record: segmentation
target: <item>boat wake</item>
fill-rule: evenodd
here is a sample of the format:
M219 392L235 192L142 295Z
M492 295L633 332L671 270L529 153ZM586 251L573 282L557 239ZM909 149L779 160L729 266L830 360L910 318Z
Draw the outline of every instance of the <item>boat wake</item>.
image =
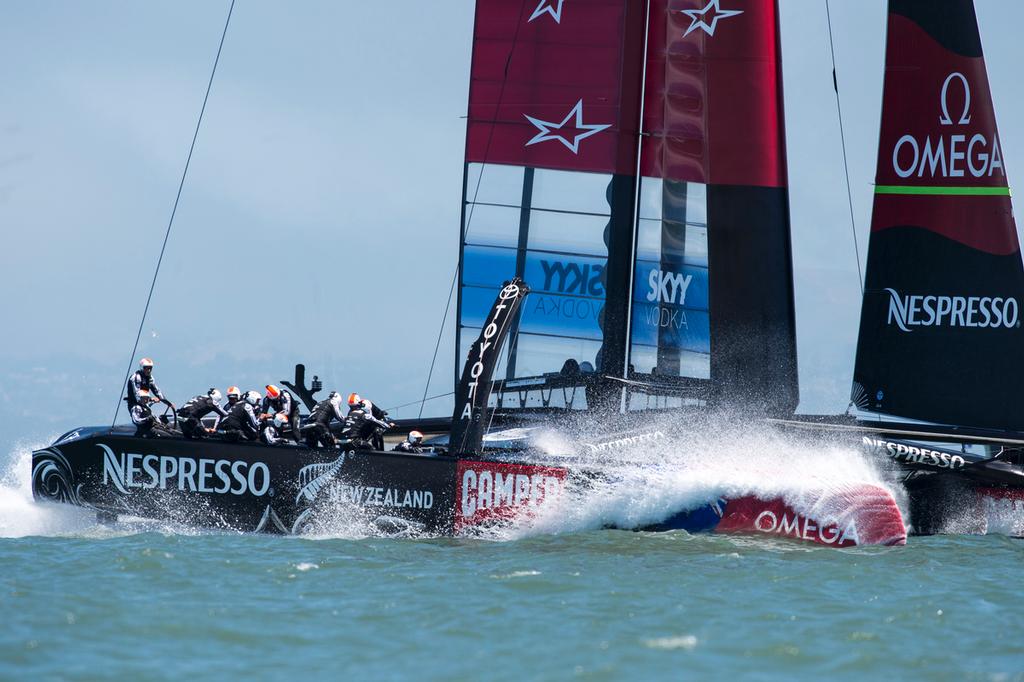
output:
M93 530L97 526L94 512L68 505L39 504L33 500L31 488L31 472L32 451L46 444L23 442L17 442L0 466L0 537L50 536L56 535L79 534Z
M753 433L739 429L709 425L686 436L668 436L672 428L659 429L656 422L645 431L646 436L626 438L612 448L602 448L566 463L571 469L586 471L586 476L571 476L554 500L546 490L543 505L527 504L512 515L500 515L493 523L462 530L481 539L506 542L539 535L570 533L607 528L638 529L657 526L679 512L703 508L720 509L724 501L752 497L764 500L783 500L791 510L810 519L834 523L852 510L870 513L870 505L895 501L906 519L907 495L888 471L881 469L871 457L855 449L821 441L794 441L780 434ZM384 533L412 537L425 537L414 527L386 518L382 528L355 505L343 504L318 519L308 533L316 538L355 537ZM550 461L557 463L573 437L564 431L534 438L534 445L550 447ZM887 544L882 537L872 541ZM455 500L457 506L467 500Z
M1018 494L1000 494L1000 490L978 496L966 492L955 503L960 512L948 515L938 529L939 533L947 535L976 535L995 534L1016 537L1024 537L1024 499Z
M891 495L908 519L906 494L892 476L865 453L833 443L807 440L795 441L779 433L759 433L711 424L684 437L668 437L669 429L652 431L663 435L617 448L615 463L608 463L606 452L595 453L585 467L602 473L602 477L585 488L571 489L557 504L547 506L524 523L493 533L500 539L511 539L538 533L573 532L607 527L640 528L659 524L678 511L746 497L783 500L797 513L812 519L836 519L841 513L839 507L848 505L868 488Z
M814 520L834 519L859 498L873 503L863 492L868 488L895 500L905 519L909 519L907 495L885 462L841 443L806 439L796 440L778 432L759 432L710 424L681 436L653 422L646 431L655 436L630 440L576 459L571 468L589 471L587 477L571 476L559 495L540 505L528 504L514 517L474 531L485 540L508 541L539 535L569 533L606 528L636 529L659 525L678 512L702 507L717 509L722 501L753 497L763 500L780 499L796 513ZM124 518L113 524L99 524L92 510L33 501L31 490L31 453L39 443L18 443L0 465L0 537L49 536L105 537L146 532L193 534L200 532L184 523ZM339 503L306 527L303 535L312 539L358 539L370 537L430 537L419 525L399 517L381 516L353 503ZM1017 535L1024 533L1024 502L1012 500L988 500L984 505L963 505L964 513L945 533L995 533ZM570 433L539 440L550 447L553 461L572 438Z
M37 502L32 496L32 451L44 448L55 439L56 435L43 442L18 441L0 464L0 538L16 538L34 536L61 536L95 538L106 538L150 532L180 535L190 535L204 532L179 523L129 517L122 517L114 523L99 523L95 510L71 505Z

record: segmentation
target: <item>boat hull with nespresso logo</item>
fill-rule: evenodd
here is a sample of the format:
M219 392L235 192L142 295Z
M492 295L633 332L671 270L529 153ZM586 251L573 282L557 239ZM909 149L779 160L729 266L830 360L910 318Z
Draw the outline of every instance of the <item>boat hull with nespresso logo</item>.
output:
M371 535L467 536L511 525L529 524L540 515L568 515L591 498L595 481L609 483L609 470L599 472L538 460L524 454L521 461L427 455L191 440L180 438L137 438L129 427L80 429L33 453L32 486L36 500L69 504L94 510L100 518L138 517L192 527L289 534L328 533L360 522ZM748 495L665 509L664 519L623 529L758 534L771 534L828 546L849 546L857 544L903 544L907 536L899 509L885 490L872 488L852 501L809 490L808 495L821 498L809 508L829 511L808 515L781 498L764 500Z

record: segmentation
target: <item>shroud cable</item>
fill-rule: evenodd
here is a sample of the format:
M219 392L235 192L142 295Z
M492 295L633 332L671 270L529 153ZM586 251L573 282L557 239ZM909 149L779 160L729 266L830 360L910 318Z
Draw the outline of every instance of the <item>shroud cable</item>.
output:
M487 142L484 152L484 159L477 178L473 196L465 226L460 229L461 238L460 243L461 250L469 233L480 187L487 162L499 111L503 100L508 77L509 69L523 21L519 21L517 25L503 71L503 77L494 115L494 119L488 132ZM418 415L421 418L434 368L456 284L458 276L459 266L457 262L452 276L447 303L435 347ZM517 16L522 17L526 6L526 0L522 0L519 11ZM467 131L469 122L467 115Z
M852 233L856 259L857 270L861 296L864 296L864 283L861 265L852 197L843 122L838 84L833 36L829 5L831 1L825 0L831 54L833 82L836 97L837 113L840 131L845 176Z
M194 150L219 60L232 14L235 0L231 0L224 26L199 115L190 147L164 237L162 245L156 265L129 362L122 384L113 418L111 424L111 429L115 425L122 400L125 394L128 379L131 374L143 329L170 234Z

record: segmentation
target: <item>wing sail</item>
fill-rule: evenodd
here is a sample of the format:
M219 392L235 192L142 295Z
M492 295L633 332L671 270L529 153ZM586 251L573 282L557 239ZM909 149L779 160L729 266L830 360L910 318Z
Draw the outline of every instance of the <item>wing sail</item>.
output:
M1024 292L1024 272L975 11L971 0L889 1L883 108L869 251L854 378L853 400L862 410L935 423L1017 430L1024 429L1024 418L1016 402L1024 382L1024 336L1020 324L1020 308Z

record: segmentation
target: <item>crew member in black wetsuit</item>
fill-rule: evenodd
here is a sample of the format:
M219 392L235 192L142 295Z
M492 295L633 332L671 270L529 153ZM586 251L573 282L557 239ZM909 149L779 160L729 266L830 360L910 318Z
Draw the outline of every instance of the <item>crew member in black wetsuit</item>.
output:
M371 412L360 407L353 407L345 419L344 435L351 439L352 446L359 450L383 450L383 432L389 428L390 424L374 417Z
M408 435L407 439L393 448L397 452L416 454L424 453L425 449L422 444L423 440L423 435L420 431L413 430Z
M321 445L325 447L332 447L336 446L336 441L330 429L330 425L334 419L344 423L345 419L341 412L342 396L336 392L331 392L326 400L318 402L311 412L306 423L301 429L307 445L314 447Z
M231 410L226 417L221 420L218 426L218 431L222 433L226 441L232 441L245 440L249 441L257 439L259 435L259 427L260 423L255 411L260 402L260 394L255 391L247 391L244 400L238 402Z
M131 418L137 428L135 436L147 437L153 435L153 428L156 424L156 420L149 405L166 400L152 376L152 372L154 364L150 358L143 358L139 364L139 369L128 380L126 396Z
M232 386L227 389L226 396L227 402L224 408L225 412L230 412L233 407L241 400L241 392L237 386Z
M372 426L361 426L363 432L369 433L367 438L373 450L384 451L383 433L392 425L387 418L387 412L378 407L371 402L355 393L351 393L348 397L349 415L358 410L362 412L376 424Z
M217 388L210 388L206 394L195 396L176 411L179 419L179 427L186 439L200 439L215 431L219 421L229 415L220 405L221 394ZM217 421L211 429L203 426L202 419L212 412L217 415Z
M286 431L288 423L295 426L298 422L298 405L288 391L271 384L265 386L266 394L262 402L260 410L260 420L264 422L273 421L276 415L281 414L285 417ZM298 434L293 430L293 437L298 441Z

